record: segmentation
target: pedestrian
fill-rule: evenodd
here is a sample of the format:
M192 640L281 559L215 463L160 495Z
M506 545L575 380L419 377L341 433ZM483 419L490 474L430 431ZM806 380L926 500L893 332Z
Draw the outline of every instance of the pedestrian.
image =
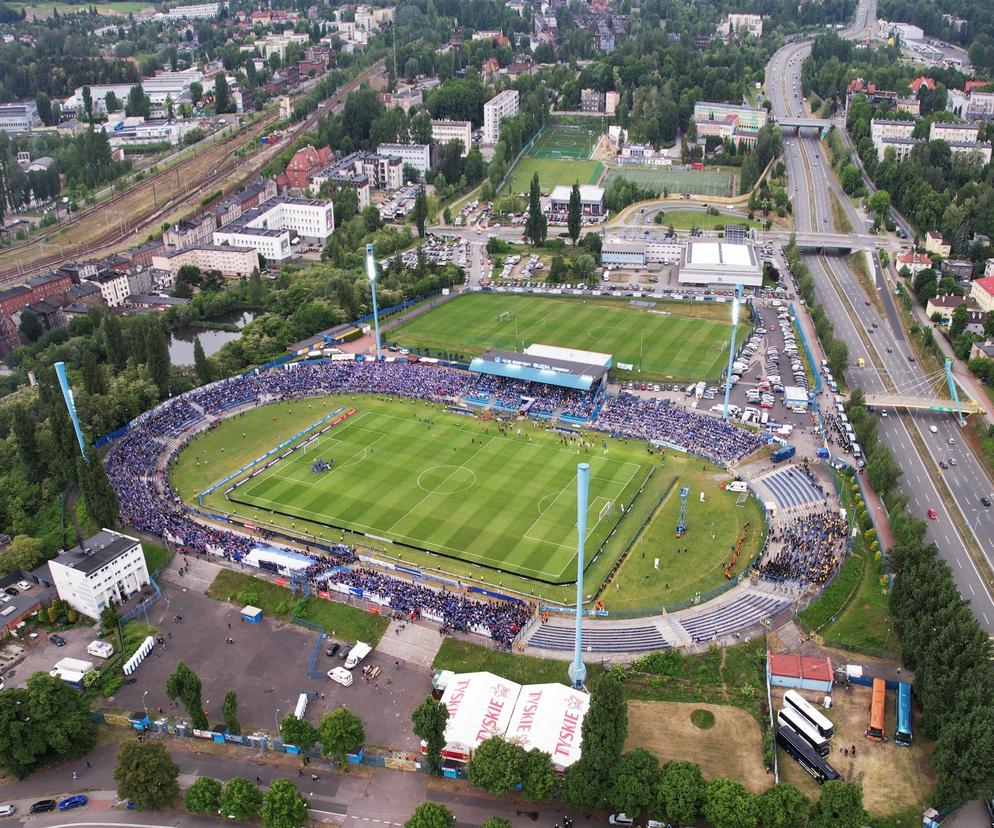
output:
M91 768L91 763L87 760L86 762L86 766L87 768Z
M261 785L262 783L261 777L258 774L256 778L257 785Z
M303 770L300 768L298 768L298 777L302 777L303 775Z
M72 773L72 778L74 782L77 780L78 776L77 771L74 770Z
M396 670L400 670L400 666L399 661L395 661L395 668Z

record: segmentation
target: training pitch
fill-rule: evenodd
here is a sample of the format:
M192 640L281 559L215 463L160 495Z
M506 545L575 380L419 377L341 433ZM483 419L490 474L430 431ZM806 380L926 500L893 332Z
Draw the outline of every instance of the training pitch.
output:
M354 531L392 542L399 551L405 545L550 583L575 581L576 546L576 463L588 462L591 467L586 549L591 557L622 518L621 505L629 506L650 472L637 452L603 451L599 444L588 453L563 445L555 435L539 431L530 424L510 424L506 435L499 434L496 423L451 415L417 402L363 399L355 401L356 414L252 478L246 479L228 497L244 517L260 517L272 512L326 526ZM314 473L311 468L318 458L332 465L332 470ZM350 404L346 397L336 403Z
M464 357L475 356L490 348L517 350L536 343L614 354L614 364L628 363L655 377L692 380L717 379L727 359L730 334L730 311L726 305L654 301L653 308L633 307L623 301L590 297L583 301L577 299L474 292L450 301L390 332L390 340L434 355L447 353Z
M528 193L532 177L537 173L539 177L540 188L543 193L551 192L554 187L560 185L571 186L575 183L584 184L596 184L603 172L603 166L599 161L579 160L563 160L526 156L521 158L515 166L505 186L506 192L513 195Z
M673 170L662 167L635 165L616 165L609 167L606 179L607 183L616 178L623 178L644 187L653 188L661 192L665 189L672 194L683 193L727 197L733 196L735 177L730 173L714 170Z

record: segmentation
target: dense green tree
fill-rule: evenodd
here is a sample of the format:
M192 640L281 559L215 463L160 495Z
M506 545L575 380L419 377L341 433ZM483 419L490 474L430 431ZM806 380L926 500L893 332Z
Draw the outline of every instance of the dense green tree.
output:
M22 404L15 404L12 409L12 429L16 442L18 457L25 476L28 481L35 482L41 480L44 475L44 471L36 437L37 422L26 406Z
M442 804L426 801L416 807L411 817L405 824L404 828L451 828L455 821L452 812Z
M193 351L194 359L194 370L198 380L201 385L205 385L211 382L214 376L213 366L207 358L200 340L199 336L194 336L194 343Z
M418 189L412 213L418 232L419 238L424 238L428 213L428 204L425 189L422 185Z
M241 733L241 728L237 713L237 694L234 689L230 689L226 693L223 700L222 709L222 714L225 728L228 732L236 735Z
M361 720L345 707L341 707L324 715L317 729L318 739L322 747L322 753L327 756L338 757L342 766L346 766L346 755L363 745L365 738L365 731Z
M83 354L81 365L81 370L84 388L88 394L103 395L107 394L107 382L96 353L92 348L87 348Z
M37 342L44 335L45 329L38 315L33 311L29 309L25 309L21 314L19 326L19 331L24 340L30 343Z
M657 790L657 809L661 817L675 824L689 824L695 821L703 805L705 787L705 783L698 764L683 761L672 761L663 766Z
M108 314L104 317L101 327L104 345L109 363L116 372L123 371L127 361L127 348L120 322L117 316L113 314Z
M538 174L536 172L531 180L529 192L528 210L523 233L525 240L534 246L540 246L544 244L547 236L547 220L541 208L540 199L541 192Z
M964 301L954 309L951 320L948 333L949 338L952 342L959 337L965 330L969 321L969 313L966 301Z
M184 792L184 804L187 810L192 813L198 813L216 816L221 806L222 787L220 782L212 778L200 776Z
M162 396L166 396L169 389L170 361L168 350L168 343L162 325L153 317L146 326L145 342L148 368L150 377Z
M657 758L644 749L636 749L622 755L618 763L616 775L608 799L612 808L633 817L639 817L648 812L655 804L661 775Z
M180 794L178 782L179 768L173 761L163 745L158 742L125 741L118 752L114 778L117 784L118 797L130 800L138 808L144 810L157 810L167 805Z
M716 828L755 828L759 818L756 797L738 782L724 778L716 778L706 783L702 815Z
M526 799L537 802L551 800L557 784L558 777L550 755L534 747L524 755L521 770L523 788L522 793Z
M481 828L512 828L512 825L510 821L506 819L498 817L490 817L482 823Z
M760 795L757 801L760 820L764 828L802 828L809 811L810 804L805 796L794 786L789 783L782 782L769 788Z
M222 71L215 74L214 95L215 99L214 104L216 114L223 114L233 111L233 105L229 87L225 73Z
M418 737L426 742L426 761L430 772L436 774L441 773L441 751L445 744L444 733L448 719L448 711L445 705L428 696L412 713L413 731Z
M567 231L572 243L575 245L579 238L582 227L582 209L579 186L578 182L575 182L571 189L570 199L568 203L567 218Z
M483 741L474 751L466 767L467 777L471 783L497 796L504 796L511 792L521 780L524 751L520 746L505 741L502 737L495 735Z
M284 743L295 745L303 751L309 750L318 740L318 733L316 728L305 720L300 719L289 713L280 724L280 735Z
M567 769L565 784L566 801L577 810L588 810L607 807L609 793L612 788L627 734L627 708L620 679L613 673L604 673L591 685L592 695L590 706L581 726L581 758Z
M240 822L248 821L259 813L263 799L262 794L258 788L247 779L240 777L234 777L224 784L221 796L220 805L222 815Z
M137 117L148 118L151 110L151 101L148 95L146 95L141 84L135 84L129 91L128 97L125 106L125 114L129 117Z
M166 695L173 700L179 699L191 720L194 728L205 730L209 729L209 723L203 708L201 693L201 682L199 678L184 662L180 661L177 665L175 671L167 678L165 686Z
M94 522L102 527L111 528L116 525L119 512L119 499L108 479L104 468L94 449L88 445L86 457L78 457L76 462L77 476L87 513Z
M862 828L866 823L867 815L863 806L863 793L860 784L838 780L833 780L823 784L819 799L812 810L808 828Z
M288 779L277 779L272 782L264 796L260 814L263 825L267 828L300 828L309 822L309 809L307 800L300 793L296 785Z

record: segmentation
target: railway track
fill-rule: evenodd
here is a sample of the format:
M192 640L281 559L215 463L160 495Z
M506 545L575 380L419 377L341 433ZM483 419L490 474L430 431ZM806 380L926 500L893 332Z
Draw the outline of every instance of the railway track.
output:
M250 145L267 132L277 120L277 112L235 132L225 140L167 169L158 171L127 190L75 216L69 223L0 252L0 286L11 286L48 270L66 260L108 254L129 244L138 244L172 217L197 207L205 191L222 190L224 196L234 192L255 176L286 145L274 144L248 158L236 157L233 148ZM305 119L288 130L288 141L314 127L320 117L340 106L348 94L383 72L384 62L380 60L343 86Z

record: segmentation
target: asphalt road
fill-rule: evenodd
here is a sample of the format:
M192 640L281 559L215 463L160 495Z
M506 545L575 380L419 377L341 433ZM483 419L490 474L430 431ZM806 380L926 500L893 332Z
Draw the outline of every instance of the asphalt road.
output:
M994 633L994 605L988 585L969 554L960 532L969 531L994 566L994 515L980 504L979 497L994 492L994 484L973 454L952 417L915 412L900 416L891 415L878 420L880 436L892 450L904 473L898 488L908 496L911 513L923 518L934 507L940 519L928 525L929 536L951 566L960 592L972 605L981 624L988 633ZM867 368L851 368L847 375L849 387L860 387L869 393L888 393L888 384L915 394L928 385L919 364L908 360L911 350L899 322L891 290L880 271L878 259L873 258L876 287L885 311L882 317L844 258L808 257L808 263L816 283L817 294L837 333L848 343L852 365L862 356ZM794 214L799 230L832 231L833 225L830 191L836 193L858 235L868 233L868 222L839 188L812 130L784 131L784 151L794 202ZM810 43L793 43L780 50L768 65L767 88L776 116L801 114L800 67L810 48ZM875 13L873 0L862 0L851 36L862 30ZM946 509L931 475L942 475L957 504L952 512ZM911 438L913 434L926 445L926 456L921 456ZM875 367L874 357L883 366L880 372ZM941 471L940 460L951 467Z

